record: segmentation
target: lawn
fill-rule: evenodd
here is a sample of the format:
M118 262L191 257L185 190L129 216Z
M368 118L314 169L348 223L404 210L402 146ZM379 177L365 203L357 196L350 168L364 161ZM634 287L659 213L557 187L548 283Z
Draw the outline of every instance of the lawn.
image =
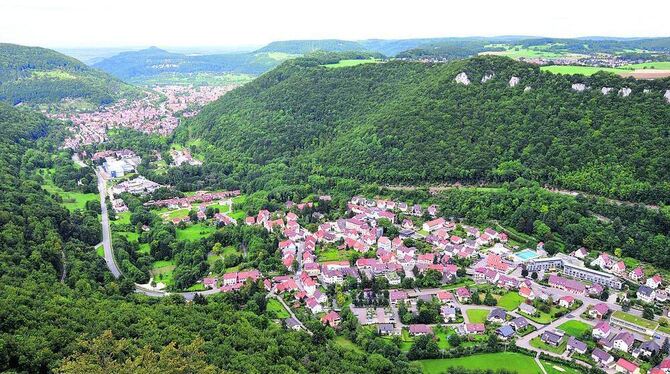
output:
M244 211L240 210L235 210L227 215L234 219L239 223L237 224L241 224L243 223L242 221L246 218L246 214Z
M341 336L337 336L334 340L335 344L336 344L341 347L352 350L357 352L362 353L362 350L354 343L350 340L345 337Z
M267 308L266 306L267 311L271 311L275 312L276 317L280 319L290 318L290 314L288 312L281 303L277 300L273 298L270 298L267 303Z
M508 292L499 299L497 303L498 306L508 311L511 311L517 308L525 299L516 292Z
M104 257L104 249L102 245L98 245L98 246L94 248L96 248L96 252L99 257Z
M132 223L130 221L130 219L131 213L127 211L125 212L119 213L115 216L117 216L117 219L111 223L123 225Z
M560 365L556 363L549 361L544 360L540 360L547 373L548 374L579 374L583 372L571 367Z
M377 59L343 59L345 60L341 60L337 63L322 65L328 68L339 68L356 66L358 65L372 63L378 63L381 61Z
M196 283L187 289L187 291L202 291L206 290L206 287L201 283Z
M571 320L562 324L557 328L563 331L567 334L576 337L580 337L586 332L591 330L591 325L588 324L581 321L575 320Z
M536 348L546 351L558 354L562 354L565 352L567 345L567 338L564 338L563 342L559 347L555 347L546 343L542 341L540 335L530 340L530 345Z
M452 328L439 327L435 327L433 330L436 338L437 338L438 347L441 349L446 350L451 348L451 347L448 341L448 337L453 334L455 333Z
M666 61L664 62L651 62L635 64L625 65L624 68L637 69L653 69L666 70L670 70L670 62Z
M89 201L99 201L99 195L96 193L86 193L65 191L54 184L48 171L43 173L44 183L42 186L43 189L52 194L56 194L60 196L62 200L62 205L70 211L81 210L85 210L86 203Z
M176 238L179 240L197 240L208 236L217 230L214 227L208 226L199 223L188 226L184 229L176 229Z
M175 268L174 260L170 260L168 261L164 260L154 262L152 266L153 270L151 271L153 279L156 283L163 283L169 286L174 285L173 272Z
M424 373L443 373L447 368L454 367L462 367L466 369L499 370L503 369L517 372L519 374L538 374L542 372L532 357L518 353L512 352L501 352L499 353L493 353L481 354L450 359L437 359L421 360L417 361L421 364Z
M182 209L178 209L169 211L165 216L168 220L170 220L174 218L182 218L188 216L190 209L184 208Z
M320 250L317 254L317 262L336 261L346 261L350 259L351 250L340 250L336 248L331 248L324 250Z
M484 323L489 313L489 310L485 309L468 309L466 312L469 322L470 323Z
M551 306L550 313L546 313L539 311L540 316L532 316L525 313L519 311L518 313L523 316L535 322L542 324L548 324L552 322L557 318L553 317L553 315L557 312L561 310L560 308L552 307Z
M150 245L147 243L140 243L139 246L138 253L150 253Z

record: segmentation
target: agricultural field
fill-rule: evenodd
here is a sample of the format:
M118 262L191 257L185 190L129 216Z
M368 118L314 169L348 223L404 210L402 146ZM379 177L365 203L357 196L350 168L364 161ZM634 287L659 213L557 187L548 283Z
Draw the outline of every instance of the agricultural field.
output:
M468 319L469 323L483 323L485 322L487 317L490 312L486 309L468 309L466 312Z
M190 73L166 72L157 75L145 77L140 77L128 80L131 83L148 86L165 85L192 86L196 87L201 86L215 86L242 85L247 83L256 78L251 74L231 73L198 72Z
M421 360L417 361L421 364L424 373L442 373L446 369L452 367L462 367L466 369L498 370L503 369L515 371L519 374L538 374L542 373L540 369L532 357L518 353L512 352L495 353L481 354L450 359L437 359Z
M589 324L576 320L571 320L562 324L557 328L563 331L567 334L576 337L580 337L586 332L591 330L591 326Z
M614 73L619 74L626 72L630 72L629 69L588 66L557 65L552 65L548 66L543 66L539 69L556 74L572 75L579 74L589 76L601 71Z
M350 67L364 64L373 63L378 63L381 61L378 59L344 59L346 60L341 60L337 63L322 65L328 68L337 68Z
M616 74L623 77L633 77L639 79L647 79L662 78L670 76L670 67L667 66L668 62L661 62L657 63L653 63L637 64L643 67L635 67L638 65L628 65L621 67L615 68L588 66L554 65L546 66L542 66L541 70L550 72L556 74L563 74L570 75L579 74L589 76L599 72L607 72Z

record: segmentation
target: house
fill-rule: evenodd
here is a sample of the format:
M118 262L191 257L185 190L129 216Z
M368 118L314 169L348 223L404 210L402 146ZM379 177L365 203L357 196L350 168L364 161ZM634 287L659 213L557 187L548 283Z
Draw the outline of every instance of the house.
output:
M395 305L399 301L403 301L407 299L408 297L407 293L404 291L398 291L394 290L389 292L389 299L391 303L391 304Z
M549 285L552 287L564 290L575 294L582 295L584 294L586 289L585 285L580 282L575 280L562 277L557 275L551 274L548 281Z
M296 330L296 331L301 329L301 325L299 321L295 318L291 317L284 320L287 328L294 330Z
M331 311L321 318L321 322L325 325L327 325L333 327L338 326L341 320L340 316L337 312L333 311Z
M625 331L620 333L613 339L613 348L617 349L624 352L628 352L632 347L635 340L634 336L630 333Z
M643 285L638 288L637 294L637 298L644 302L651 303L654 301L656 292L654 289L649 286L645 285Z
M573 351L578 353L581 354L585 354L587 350L587 345L571 336L571 337L568 338L567 348L569 351Z
M644 272L642 268L640 267L636 267L636 268L632 270L629 274L630 279L634 281L640 281L644 276Z
M517 331L521 330L525 328L529 325L529 323L527 319L523 317L517 317L510 322L510 326L511 326Z
M658 366L659 369L664 373L670 373L670 358L665 358Z
M595 326L592 332L592 336L597 339L600 339L605 338L610 335L611 329L609 323L605 321L602 321L595 325Z
M409 325L409 334L415 336L427 335L431 335L433 334L432 329L429 325L421 324L413 324Z
M635 355L633 356L642 356L648 358L656 354L660 351L661 347L654 340L650 340L642 343L637 351L638 351L638 355L633 354Z
M638 374L641 372L640 371L639 367L635 364L622 358L618 358L620 359L616 362L615 368L616 372L630 374Z
M489 314L486 320L493 323L497 323L501 324L506 320L507 314L503 309L499 308L494 308Z
M398 334L392 323L379 323L381 324L377 324L377 333L380 335L394 335Z
M452 322L456 320L456 311L455 307L443 306L440 310L445 323L447 323Z
M558 303L559 303L560 306L565 308L569 308L573 306L575 300L573 296L564 296L560 298Z
M614 266L614 261L608 254L603 252L604 253L600 253L599 257L592 261L591 264L593 266L598 266L603 270L612 268L613 264Z
M530 304L525 303L521 303L519 306L519 311L531 316L535 315L537 311L535 307Z
M238 282L238 274L235 272L231 272L233 273L228 273L224 274L223 279L223 284L224 286L228 285L232 285Z
M444 218L440 217L440 218L425 222L422 227L424 231L430 232L435 231L440 229L445 226L446 221Z
M522 286L519 289L519 295L529 300L533 300L535 299L535 295L533 291L530 287Z
M609 306L605 303L601 303L594 305L588 312L591 317L599 319L603 319L609 312Z
M556 347L561 345L563 341L564 335L563 331L558 330L555 330L551 331L546 331L542 333L541 338L542 341L548 344Z
M496 328L496 333L501 339L506 340L510 338L514 335L515 331L510 325L504 325L497 329Z
M464 303L469 302L471 295L471 294L468 289L464 287L461 287L456 290L456 295L457 299L460 303Z
M485 325L482 323L466 323L468 324L464 324L464 330L466 334L483 334L485 331Z
M314 297L310 297L312 298L307 299L306 304L307 308L313 313L311 314L317 314L322 312L323 310L322 306L318 302Z
M578 249L573 253L573 256L579 259L583 259L582 260L588 256L589 252L585 247L582 247Z
M648 278L645 284L649 287L653 289L656 289L661 285L662 281L662 277L658 274L657 274L652 277Z
M444 304L445 303L453 303L455 299L454 300L454 296L451 292L447 291L439 291L436 296L437 296L438 300Z
M251 216L245 218L245 224L248 225L254 225L255 223L255 217Z
M602 367L611 367L612 363L614 362L614 358L608 353L598 348L595 348L592 352L591 356L592 358L596 363L597 364Z
M203 284L206 288L210 288L211 289L216 288L217 282L217 278L211 277L205 277L203 280Z
M618 275L622 275L621 276L625 275L626 267L624 262L623 261L619 261L615 263L611 269L612 272Z

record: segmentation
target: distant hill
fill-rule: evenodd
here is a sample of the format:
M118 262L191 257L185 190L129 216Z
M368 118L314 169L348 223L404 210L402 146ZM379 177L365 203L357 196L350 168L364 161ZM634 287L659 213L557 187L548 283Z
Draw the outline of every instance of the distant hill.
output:
M64 99L78 100L84 104L96 106L109 103L126 95L138 92L135 88L101 71L90 67L75 59L49 49L8 44L0 44L0 100L13 105L22 103L30 105L55 104Z
M134 81L140 80L144 77L152 77L160 74L171 73L186 73L209 72L259 74L264 72L276 66L291 55L285 53L265 52L217 54L207 55L190 55L179 53L174 53L155 47L136 51L124 52L96 63L95 67L111 74L120 79Z
M212 145L209 157L229 166L226 170L249 170L251 174L239 176L239 184L255 188L280 185L276 180L299 182L317 175L351 178L383 184L416 184L454 182L509 181L522 177L544 183L626 199L670 202L670 151L667 124L670 119L670 105L661 97L670 86L669 80L637 81L601 73L589 77L556 75L542 72L539 67L502 57L488 56L437 64L395 61L329 70L313 58L291 60L204 108L198 116L179 129L177 136L182 143L197 137ZM573 83L583 83L594 88L580 93L570 88ZM457 84L455 77L463 71L469 78L471 85ZM616 94L625 86L633 90L628 98ZM602 95L601 87L613 87L612 94ZM520 78L517 87L508 86L512 77ZM493 78L481 84L486 74Z
M326 39L322 40L298 40L276 41L269 44L257 50L257 52L280 52L292 54L304 54L320 50L330 52L359 51L365 51L366 47L354 41L331 39Z

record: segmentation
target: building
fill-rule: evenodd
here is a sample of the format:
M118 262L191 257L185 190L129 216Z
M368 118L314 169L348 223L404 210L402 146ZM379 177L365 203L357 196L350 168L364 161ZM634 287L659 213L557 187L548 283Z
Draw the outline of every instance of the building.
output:
M655 297L656 291L652 288L646 285L641 285L638 289L637 294L636 294L638 299L647 303L652 303L655 299Z
M641 373L639 367L635 364L622 358L618 358L620 359L616 362L615 369L616 371L620 373L633 374L637 374Z
M562 331L558 330L555 330L551 331L547 331L543 332L541 336L541 340L546 343L553 346L559 346L563 343L564 334Z
M562 270L564 275L598 284L616 289L621 289L623 283L619 278L612 274L591 269L581 266L579 261L571 261L564 256L558 257L530 260L526 265L526 269L530 272L557 270Z
M585 354L587 350L587 345L571 336L571 337L568 338L567 348L569 351L573 351L578 353L581 354Z
M411 324L413 325L409 325L409 334L414 336L427 335L431 335L433 334L432 329L430 326L423 324Z
M598 348L595 348L592 352L591 356L592 358L599 366L607 368L607 367L611 367L614 361L614 358L608 353Z

